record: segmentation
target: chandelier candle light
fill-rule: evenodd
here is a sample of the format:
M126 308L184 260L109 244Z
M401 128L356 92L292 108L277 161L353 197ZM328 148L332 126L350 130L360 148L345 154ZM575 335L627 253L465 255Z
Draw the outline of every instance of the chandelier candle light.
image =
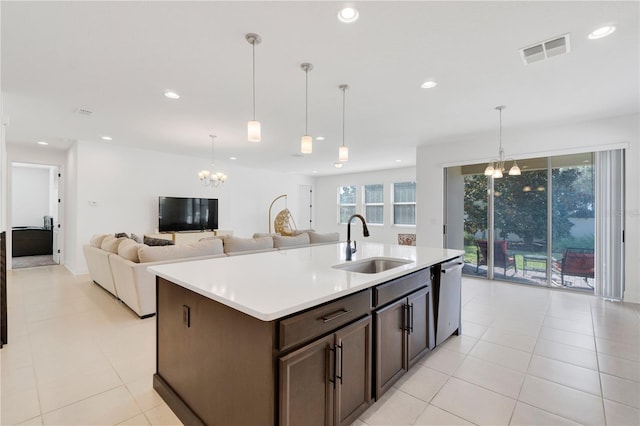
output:
M261 37L257 34L249 33L245 35L246 40L252 45L252 71L253 93L253 116L252 120L248 122L248 141L253 142L261 142L261 127L260 122L256 120L255 115L255 45L261 43Z
M198 173L199 179L204 186L218 187L222 184L227 180L227 175L221 172L215 172L207 170L203 170ZM211 145L211 166L213 170L214 164L214 147L215 135L208 135L212 138Z
M308 133L308 71L313 70L313 65L309 63L302 63L301 68L305 73L305 134L301 138L301 153L306 154L312 154L312 137Z
M512 161L509 159L505 159L505 154L502 145L502 110L506 108L506 106L497 106L495 109L499 111L499 130L500 128L499 137L499 154L497 159L491 160L484 171L484 175L493 177L494 178L502 178L505 170L505 161ZM513 160L513 164L509 171L508 175L521 175L521 171L515 160Z
M339 158L338 158L340 162L344 162L348 161L349 153L348 147L345 144L345 91L350 87L346 84L343 84L338 87L342 92L343 104L342 113L342 145L339 149Z

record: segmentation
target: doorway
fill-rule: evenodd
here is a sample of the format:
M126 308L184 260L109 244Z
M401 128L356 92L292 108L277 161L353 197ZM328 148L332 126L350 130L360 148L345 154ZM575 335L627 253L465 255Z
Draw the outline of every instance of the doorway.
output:
M11 228L11 264L13 269L60 264L60 243L59 222L61 205L60 201L59 166L13 162L11 169L11 206L9 220Z

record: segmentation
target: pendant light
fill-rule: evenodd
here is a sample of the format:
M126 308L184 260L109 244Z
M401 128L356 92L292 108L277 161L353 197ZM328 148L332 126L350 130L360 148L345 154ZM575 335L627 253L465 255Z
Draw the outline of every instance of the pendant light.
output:
M342 92L342 96L343 100L342 104L342 145L339 149L339 155L338 159L340 162L344 162L348 161L349 153L348 147L345 144L345 92L350 86L343 84L338 87Z
M255 45L261 43L261 37L257 34L249 33L245 35L246 40L252 45L252 69L253 101L253 113L252 120L248 122L248 141L253 142L261 142L261 127L260 122L256 120L255 115Z
M502 112L507 106L498 106L494 108L499 111L499 147L498 158L491 160L485 169L484 175L493 177L494 178L502 178L505 170L505 161L509 161L509 159L505 160L505 154L502 145ZM513 160L513 164L509 171L508 175L521 175L521 171L515 160Z
M301 153L306 154L312 154L312 137L308 133L308 71L313 70L313 65L309 63L302 63L301 68L305 73L305 132L301 139Z
M221 172L218 172L206 170L203 170L198 173L198 176L203 186L208 186L217 187L224 183L227 179L227 175ZM215 135L209 135L211 139L211 166L213 170L214 164L214 147Z

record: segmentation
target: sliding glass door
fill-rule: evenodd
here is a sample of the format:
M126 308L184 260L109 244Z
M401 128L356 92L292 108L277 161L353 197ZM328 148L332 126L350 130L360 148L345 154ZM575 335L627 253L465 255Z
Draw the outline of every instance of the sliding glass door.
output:
M595 208L593 153L535 158L519 160L522 175L509 175L505 172L502 179L484 175L485 163L447 169L447 208L446 245L450 248L465 248L465 274L530 284L591 291L594 287L594 262ZM456 210L457 203L450 201L450 197L463 198L462 217Z

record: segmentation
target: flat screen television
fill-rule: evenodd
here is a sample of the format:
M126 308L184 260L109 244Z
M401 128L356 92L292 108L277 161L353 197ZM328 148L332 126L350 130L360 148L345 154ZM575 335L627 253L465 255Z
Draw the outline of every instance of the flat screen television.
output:
M159 199L159 232L200 231L211 230L218 229L218 199L194 198L168 197L161 196Z

